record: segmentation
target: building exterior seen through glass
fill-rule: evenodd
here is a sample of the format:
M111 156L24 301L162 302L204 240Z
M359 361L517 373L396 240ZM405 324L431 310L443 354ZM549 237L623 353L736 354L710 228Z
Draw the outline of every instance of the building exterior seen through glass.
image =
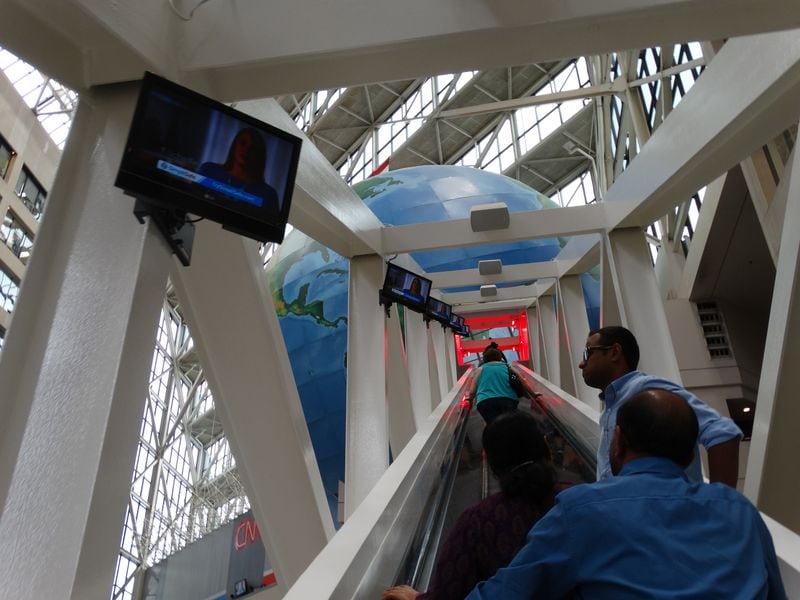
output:
M7 175L13 158L15 154L10 145L0 135L0 178L4 179Z
M4 217L3 222L0 226L0 240L8 246L14 255L20 259L23 263L27 263L33 244L32 236L25 230L20 221L16 219L13 213L9 210Z
M0 269L0 308L10 313L13 309L19 290L19 282L13 278L13 276Z
M47 193L44 189L32 175L25 166L23 167L15 188L16 193L30 211L36 220L39 221L43 212L46 199Z

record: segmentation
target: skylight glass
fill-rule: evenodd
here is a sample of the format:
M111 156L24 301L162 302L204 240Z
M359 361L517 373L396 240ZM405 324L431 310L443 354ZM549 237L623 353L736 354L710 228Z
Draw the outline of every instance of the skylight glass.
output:
M47 133L59 148L63 149L71 124L78 97L77 93L51 78L45 76L36 69L7 50L0 48L0 68L18 92L25 102L34 112Z

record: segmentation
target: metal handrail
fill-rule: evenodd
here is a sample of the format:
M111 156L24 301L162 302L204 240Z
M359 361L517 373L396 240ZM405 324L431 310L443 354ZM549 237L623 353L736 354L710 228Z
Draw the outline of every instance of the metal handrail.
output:
M450 446L449 459L439 484L434 490L428 503L428 508L424 512L424 519L420 519L420 524L407 548L395 579L395 585L407 584L416 589L427 586L443 531L444 522L459 464L459 459L466 439L467 423L471 410L470 404L462 404L458 423L453 437L454 443Z
M452 451L448 466L438 491L436 500L427 520L422 544L410 577L410 585L416 589L423 589L427 588L442 536L447 511L450 501L466 436L468 418L471 412L471 405L462 406L459 424L455 437L456 441Z

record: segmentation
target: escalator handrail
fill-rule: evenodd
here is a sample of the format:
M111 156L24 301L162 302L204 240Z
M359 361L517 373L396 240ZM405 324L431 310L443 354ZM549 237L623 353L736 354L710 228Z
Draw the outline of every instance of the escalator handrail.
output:
M568 441L592 472L596 472L597 464L597 446L592 444L568 422L563 417L563 410L568 409L575 414L579 414L596 425L599 421L599 413L584 403L552 385L520 363L516 363L515 368L522 372L523 377L530 387L539 392L545 392L542 398L537 399L537 403L545 412L561 435ZM564 403L557 411L552 401L554 396Z
M284 599L377 597L383 589L391 586L397 567L409 545L408 538L413 536L413 523L418 523L425 506L420 505L420 493L430 497L435 486L429 475L434 461L441 466L441 458L452 444L453 433L457 428L460 409L458 405L467 388L471 375L469 371L463 374L441 402L426 419L359 506L288 591Z
M454 484L459 465L459 461L466 437L467 423L471 410L470 406L462 406L460 418L455 435L456 441L454 445L447 469L437 491L437 497L427 517L423 535L423 541L408 583L412 587L416 589L426 589L441 540L447 511L451 498Z

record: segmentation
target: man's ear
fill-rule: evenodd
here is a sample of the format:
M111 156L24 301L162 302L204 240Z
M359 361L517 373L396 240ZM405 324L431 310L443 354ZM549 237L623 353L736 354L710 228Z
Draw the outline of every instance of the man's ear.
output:
M628 447L628 443L624 433L621 429L619 425L616 425L614 431L614 437L616 448L618 452L623 453L627 452Z
M618 343L613 343L609 351L611 352L611 357L613 361L624 361L625 359L623 354L621 345Z
M613 474L617 475L620 471L625 461L628 451L628 443L620 427L617 425L614 430L612 441L609 450L609 462Z

